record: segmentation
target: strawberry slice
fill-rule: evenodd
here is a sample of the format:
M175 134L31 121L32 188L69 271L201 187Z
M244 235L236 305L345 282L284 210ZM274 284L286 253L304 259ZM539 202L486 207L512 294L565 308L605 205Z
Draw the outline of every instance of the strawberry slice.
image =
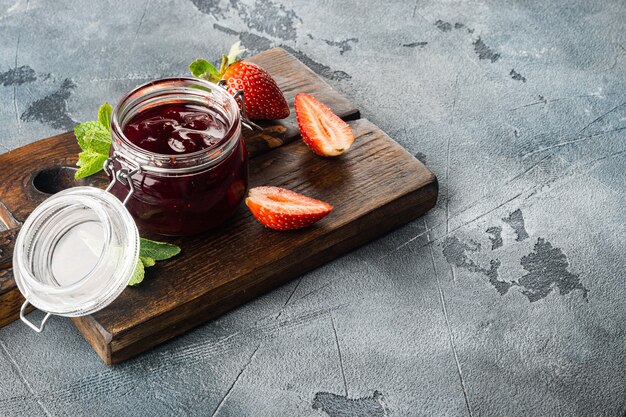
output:
M300 131L302 138L312 151L321 156L337 156L343 154L351 146L355 139L352 131L349 125L332 112L332 110L325 105L306 93L298 93L295 98L295 111Z
M318 221L331 212L333 207L325 202L304 196L295 192L282 188L270 186L263 186L250 189L248 197L245 201L251 212L258 221L267 227L278 230L290 230L303 228L309 226Z

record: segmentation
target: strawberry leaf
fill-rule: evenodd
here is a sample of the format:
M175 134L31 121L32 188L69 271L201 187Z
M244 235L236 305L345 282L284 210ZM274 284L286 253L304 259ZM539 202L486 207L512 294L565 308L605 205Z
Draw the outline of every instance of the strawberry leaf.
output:
M220 74L224 74L228 66L228 56L226 55L222 55L222 58L220 67L219 72Z
M238 56L242 53L246 51L246 49L242 48L241 47L241 43L242 42L238 41L232 45L228 54L226 57L227 59L227 66L231 65L232 64L238 60Z
M190 71L195 77L204 79L210 81L215 81L219 80L221 75L212 63L203 59L198 59L191 63L189 67Z

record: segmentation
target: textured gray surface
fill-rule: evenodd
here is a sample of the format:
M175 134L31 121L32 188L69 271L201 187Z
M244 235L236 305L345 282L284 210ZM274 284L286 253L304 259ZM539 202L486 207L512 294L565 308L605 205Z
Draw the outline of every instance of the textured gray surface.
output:
M429 215L145 355L113 368L106 368L67 319L53 319L44 335L37 335L18 322L0 330L0 416L190 415L215 416L623 416L626 412L626 288L624 284L626 151L626 6L623 1L462 1L372 2L324 0L249 0L242 2L223 0L104 2L0 0L0 148L8 150L71 128L75 122L93 119L100 102L112 102L136 84L159 77L184 74L191 59L227 49L238 37L252 52L278 45L287 48L355 102L365 115L427 164L439 177L442 197Z

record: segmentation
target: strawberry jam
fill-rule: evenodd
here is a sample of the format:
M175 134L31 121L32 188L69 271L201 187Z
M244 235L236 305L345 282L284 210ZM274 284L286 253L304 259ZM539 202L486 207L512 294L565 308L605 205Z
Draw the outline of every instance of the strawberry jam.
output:
M140 87L128 94L113 111L111 155L116 157L114 170L124 169L130 172L142 167L132 178L135 191L127 203L128 210L134 218L141 232L149 232L166 235L188 235L200 233L220 225L234 214L242 202L248 186L248 158L242 134L239 109L232 96L218 86L197 79L177 78L156 81ZM111 191L123 201L129 190L128 185L118 181ZM147 103L142 102L145 95Z
M226 122L216 115L210 113L208 109L196 105L170 104L153 108L135 115L123 128L124 135L135 145L149 152L170 155L190 153L213 147L222 140L227 132Z

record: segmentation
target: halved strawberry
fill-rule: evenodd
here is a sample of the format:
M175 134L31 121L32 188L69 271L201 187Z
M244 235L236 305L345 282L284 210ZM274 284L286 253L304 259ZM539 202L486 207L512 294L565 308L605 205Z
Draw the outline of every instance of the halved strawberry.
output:
M351 146L355 139L352 131L349 125L332 112L332 110L325 105L306 93L298 93L295 98L295 108L297 120L302 138L312 151L321 156L337 156L342 154Z
M244 90L244 100L246 111L246 115L249 119L264 120L282 119L289 116L290 110L286 100L276 83L267 71L253 63L237 60L237 56L245 50L240 48L240 41L231 46L230 54L222 56L222 63L219 71L209 62L203 59L196 60L189 67L192 74L197 77L216 83L225 79L229 92L233 94L240 90Z
M245 201L255 218L260 222L267 227L278 230L287 230L304 228L318 221L331 212L334 207L322 201L307 197L298 193L282 188L270 186L261 186L250 189L249 194Z

